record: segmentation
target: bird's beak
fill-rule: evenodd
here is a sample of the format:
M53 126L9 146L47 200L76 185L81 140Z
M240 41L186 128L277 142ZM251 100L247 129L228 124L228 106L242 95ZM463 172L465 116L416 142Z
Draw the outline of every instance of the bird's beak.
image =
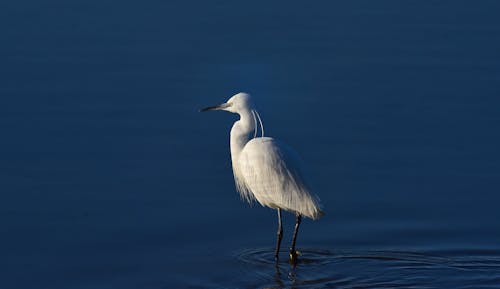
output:
M219 105L207 107L199 110L201 112L203 112L213 110L224 110L226 108L231 106L231 103L224 103Z

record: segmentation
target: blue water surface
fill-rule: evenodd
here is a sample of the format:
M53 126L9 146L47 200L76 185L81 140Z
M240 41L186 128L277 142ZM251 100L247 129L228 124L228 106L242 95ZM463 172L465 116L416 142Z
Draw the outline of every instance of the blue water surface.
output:
M195 1L21 0L0 3L0 288L472 288L500 288L500 1ZM295 268L286 262L286 251L277 265L272 254L276 235L276 211L242 202L234 188L229 151L229 129L237 116L222 112L198 113L199 108L220 103L241 90L252 94L263 118L266 134L283 140L296 149L302 157L316 193L321 197L327 215L321 221L304 220L297 243L302 257ZM291 238L294 216L285 213L284 252Z

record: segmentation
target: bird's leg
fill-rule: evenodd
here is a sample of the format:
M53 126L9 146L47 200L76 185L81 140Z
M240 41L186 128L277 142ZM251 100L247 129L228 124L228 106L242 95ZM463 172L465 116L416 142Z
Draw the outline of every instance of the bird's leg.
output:
M281 241L283 236L282 222L281 213L281 209L279 208L277 209L278 215L278 226L277 237L277 241L275 253L275 259L278 260Z
M296 222L295 227L293 238L290 250L290 262L294 264L296 263L297 259L297 252L295 249L296 240L298 232L299 227L301 222L301 215L299 214L297 214Z

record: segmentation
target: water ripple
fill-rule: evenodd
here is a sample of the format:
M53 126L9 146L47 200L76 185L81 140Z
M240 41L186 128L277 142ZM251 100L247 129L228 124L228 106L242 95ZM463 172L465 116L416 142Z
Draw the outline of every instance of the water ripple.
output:
M296 266L292 266L288 263L287 256L283 254L279 262L275 263L273 250L269 248L247 249L236 254L236 259L251 268L246 276L242 276L244 287L263 288L409 288L500 288L500 252L496 251L485 252L466 250L458 251L452 254L444 252L380 251L357 251L341 250L335 251L312 249L304 249ZM243 284L239 283L237 288Z

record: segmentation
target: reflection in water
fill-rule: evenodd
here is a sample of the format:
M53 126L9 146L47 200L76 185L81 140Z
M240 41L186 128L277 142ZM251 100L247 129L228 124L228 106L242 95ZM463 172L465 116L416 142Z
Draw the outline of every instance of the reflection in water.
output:
M274 265L275 271L275 281L276 283L275 287L270 287L273 288L289 288L284 285L286 285L288 281L289 282L290 288L295 288L296 280L296 267L297 263L289 264L280 264L278 260ZM287 273L282 275L282 271ZM284 277L285 275L285 279L283 279Z
M282 279L282 276L278 261L275 265L275 270L276 274L275 275L276 287L279 288L284 288L285 284Z
M238 259L252 267L254 271L248 276L253 280L249 286L263 288L309 288L326 287L343 288L355 285L360 288L389 287L408 288L450 287L457 288L466 288L472 285L481 286L495 286L500 283L500 251L468 251L423 253L415 252L391 251L348 251L304 250L302 257L295 266L285 261L274 262L272 249L260 249L245 250L237 255ZM258 284L252 278L254 272L262 276L263 282Z

